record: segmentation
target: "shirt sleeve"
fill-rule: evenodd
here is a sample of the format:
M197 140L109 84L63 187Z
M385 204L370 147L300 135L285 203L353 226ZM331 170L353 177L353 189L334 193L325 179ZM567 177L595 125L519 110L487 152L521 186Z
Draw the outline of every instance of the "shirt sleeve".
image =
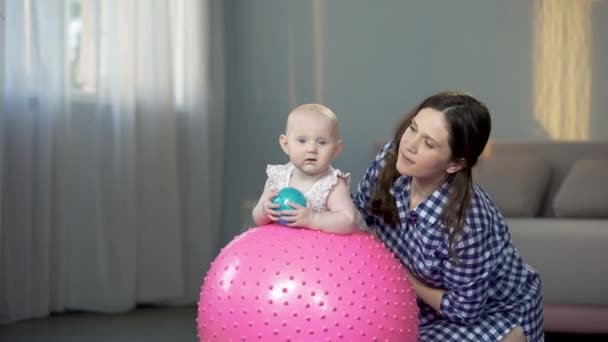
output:
M393 148L394 144L393 142L389 142L383 147L365 173L362 179L358 185L356 193L353 196L353 202L358 211L367 225L371 230L375 230L377 224L375 216L370 210L370 201L378 179L379 174L385 164L384 159L387 153Z
M482 229L469 230L457 244L455 252L458 258L448 258L444 264L444 283L446 291L441 299L440 310L445 319L462 324L470 324L475 322L480 316L488 297L489 281L490 270L492 269L493 260L488 233L493 230L488 228Z

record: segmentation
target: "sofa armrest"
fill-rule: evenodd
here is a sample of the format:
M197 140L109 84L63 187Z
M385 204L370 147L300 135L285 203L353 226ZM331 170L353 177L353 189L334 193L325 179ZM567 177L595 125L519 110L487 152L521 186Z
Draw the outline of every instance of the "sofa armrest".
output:
M542 281L544 303L552 304L608 305L608 274L606 264L608 257L608 219L567 219L545 218L506 218L515 245L526 262L540 273Z

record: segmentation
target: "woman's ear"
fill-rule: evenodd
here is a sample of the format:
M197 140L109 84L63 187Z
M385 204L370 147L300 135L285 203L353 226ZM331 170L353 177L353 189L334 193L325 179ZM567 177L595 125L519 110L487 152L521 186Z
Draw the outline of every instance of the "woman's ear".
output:
M464 158L460 158L451 162L446 171L449 174L454 174L461 170L467 166L467 162Z
M279 138L279 143L281 147L285 154L289 155L288 142L288 140L285 134L281 134Z

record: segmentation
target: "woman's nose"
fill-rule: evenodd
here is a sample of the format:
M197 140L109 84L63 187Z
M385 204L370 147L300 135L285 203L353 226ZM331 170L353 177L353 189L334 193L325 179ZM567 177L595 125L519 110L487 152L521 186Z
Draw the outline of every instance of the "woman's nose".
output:
M407 150L411 152L411 153L415 153L417 150L416 141L414 140L406 140L408 141L404 141L403 147Z

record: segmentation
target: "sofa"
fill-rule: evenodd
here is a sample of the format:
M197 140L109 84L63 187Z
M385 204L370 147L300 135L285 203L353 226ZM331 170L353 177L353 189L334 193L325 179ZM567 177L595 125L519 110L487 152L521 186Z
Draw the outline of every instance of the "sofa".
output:
M542 279L545 323L545 331L587 333L608 333L608 142L495 141L491 141L473 171L474 181L487 191L505 217L515 246L528 264L539 271Z

